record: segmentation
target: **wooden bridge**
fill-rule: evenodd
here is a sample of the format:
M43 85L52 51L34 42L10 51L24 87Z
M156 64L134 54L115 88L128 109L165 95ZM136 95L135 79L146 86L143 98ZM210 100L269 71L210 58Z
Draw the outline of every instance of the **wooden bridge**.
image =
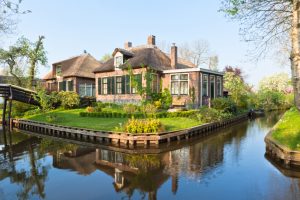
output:
M8 121L9 126L10 124L11 118L12 102L13 100L29 104L39 106L39 102L37 101L35 97L37 93L34 91L30 90L20 87L8 84L0 84L0 97L3 97L4 99L3 105L2 122L2 127L5 127L6 123L6 118L7 102L9 102Z

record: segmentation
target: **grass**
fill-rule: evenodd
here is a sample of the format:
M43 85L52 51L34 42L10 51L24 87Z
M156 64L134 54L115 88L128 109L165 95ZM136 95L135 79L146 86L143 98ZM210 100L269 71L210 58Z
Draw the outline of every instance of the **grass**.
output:
M59 110L55 110L47 113L39 114L27 117L25 118L37 121L48 122L47 117L50 114L54 114L57 116L57 120L53 123L55 124L75 127L86 128L90 129L97 130L113 131L116 127L121 127L119 126L127 122L127 118L104 118L84 117L80 117L78 113L85 111L85 109ZM195 126L200 124L198 120L188 118L184 118L164 118L160 119L166 130L167 131L171 131L183 129Z
M291 109L287 111L279 122L275 125L274 130L272 134L272 137L280 143L288 147L293 150L300 150L300 112L295 108L291 108Z

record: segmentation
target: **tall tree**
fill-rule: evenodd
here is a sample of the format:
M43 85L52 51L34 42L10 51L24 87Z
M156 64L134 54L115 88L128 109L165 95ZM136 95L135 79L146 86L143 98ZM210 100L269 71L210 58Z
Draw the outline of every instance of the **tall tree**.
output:
M32 88L34 85L34 81L38 65L46 65L47 63L47 61L46 52L44 48L43 41L46 38L43 36L39 36L38 40L37 41L33 43L28 40L29 39L23 38L22 39L23 48L26 49L26 56L28 57L29 65L29 88Z
M279 41L285 40L286 42L290 42L291 46L290 57L291 63L292 79L295 97L294 102L300 112L300 37L300 0L247 0L249 1L241 0L223 0L223 10L230 16L240 21L242 26L241 30L243 35L247 41L254 41L258 43L260 52L266 52L270 46Z
M10 73L12 77L13 75L14 80L13 83L19 86L25 86L22 81L24 76L23 72L21 69L20 64L25 57L26 53L26 49L22 48L22 47L19 42L16 45L12 46L10 46L8 50L2 49L0 49L0 63L4 64L4 66L8 67L9 75Z

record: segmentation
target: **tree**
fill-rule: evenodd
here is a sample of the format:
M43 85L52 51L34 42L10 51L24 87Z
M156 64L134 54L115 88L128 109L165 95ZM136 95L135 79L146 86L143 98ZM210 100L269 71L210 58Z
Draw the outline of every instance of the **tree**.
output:
M198 41L194 41L191 45L188 43L184 43L184 44L179 46L178 51L179 57L188 60L193 63L197 66L204 64L208 64L209 60L209 44L207 41L203 40L196 40Z
M21 61L23 60L26 54L26 49L22 48L22 46L19 41L17 44L8 48L8 50L2 49L0 49L0 62L6 66L8 67L9 73L13 76L15 80L15 84L19 86L25 86L22 81L23 76L24 78L23 72L20 66Z
M16 24L16 20L14 19L15 15L22 14L24 14L30 12L29 10L25 11L20 11L19 6L22 1L23 0L0 0L0 35L8 33L11 33L13 29L14 29Z
M240 78L244 83L244 76L242 70L238 67L234 67L227 65L229 66L226 66L224 70L226 74L226 72L231 72L236 76L240 77Z
M37 69L38 65L46 65L47 63L47 61L46 52L44 48L43 41L46 38L43 36L39 36L38 40L37 41L33 43L29 41L29 40L25 38L21 38L22 47L26 52L26 57L28 58L29 64L29 88L31 88L34 86L34 82L35 76Z
M100 60L100 61L104 63L105 62L112 58L112 55L107 53L108 54L104 54Z
M214 56L210 56L209 59L209 69L217 71L218 69L219 59L217 55L212 55Z
M254 41L259 44L257 49L261 52L266 52L267 48L271 45L278 43L278 41L285 41L291 44L290 58L291 62L292 79L295 97L294 102L300 112L300 0L270 0L266 1L256 0L251 0L247 1L243 0L223 0L223 6L222 10L226 12L230 16L240 21L242 26L242 34L245 38L246 41Z
M280 74L275 74L271 76L267 77L260 81L259 86L259 90L264 91L271 91L285 93L290 93L292 92L291 87L291 82L289 77L288 74L284 73L278 73Z
M243 97L247 96L247 95L249 91L248 87L242 80L239 76L237 76L232 72L226 72L224 78L224 86L226 90L228 90L229 93L232 99L238 106L243 107L244 107L245 101L244 103L245 98Z

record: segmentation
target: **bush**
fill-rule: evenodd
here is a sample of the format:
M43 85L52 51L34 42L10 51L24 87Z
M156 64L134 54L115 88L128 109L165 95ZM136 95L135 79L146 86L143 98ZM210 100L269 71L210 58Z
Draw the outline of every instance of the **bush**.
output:
M16 101L13 101L12 110L12 117L23 117L25 113L31 110L33 110L37 108L36 106L31 105L24 103ZM9 105L10 104L7 104L7 110Z
M281 109L285 109L291 105L285 100L287 99L285 95L285 94L275 91L263 91L258 93L258 107L263 108L267 110L274 110Z
M230 118L232 115L230 113L226 113L215 109L214 108L202 107L200 110L199 114L197 116L198 120L204 123L208 123L215 122Z
M131 104L124 104L123 107L124 112L127 113L132 114L138 112L138 110L139 110L137 105Z
M137 119L131 118L133 119L129 119L127 123L124 126L124 128L125 132L132 133L156 133L164 130L163 126L159 120L157 119Z
M43 111L47 111L53 109L59 105L59 97L57 92L53 92L49 94L47 94L46 90L42 89L37 92L37 95L36 100L38 100Z
M149 103L144 105L141 107L143 113L147 116L152 116L150 117L154 116L157 111L157 109L155 105Z
M49 123L55 123L59 121L58 116L55 114L50 114L46 116L46 121Z
M58 93L61 104L61 106L65 109L69 109L78 107L80 102L79 95L77 93L73 92L66 91L62 91Z
M212 108L213 108L219 111L232 113L236 113L237 111L237 107L233 100L230 98L218 97L220 98L216 98L211 101Z
M95 111L94 107L89 106L86 108L86 112L91 113Z

